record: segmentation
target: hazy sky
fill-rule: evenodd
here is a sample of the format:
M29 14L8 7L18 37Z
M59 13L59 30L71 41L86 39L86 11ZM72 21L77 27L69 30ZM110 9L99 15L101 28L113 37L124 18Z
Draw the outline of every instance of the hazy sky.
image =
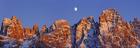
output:
M128 21L131 20L135 17L136 17L140 18L140 0L39 0L41 1L37 0L0 0L0 24L2 20L5 17L12 18L10 17L14 15L18 17L21 21L22 20L23 27L24 26L30 26L30 28L33 24L38 23L40 27L41 26L44 24L48 24L46 25L49 26L56 20L61 19L65 19L72 25L76 23L82 18L86 16L94 16L94 18L97 22L98 20L98 18L101 13L103 9L110 8L116 8L119 12L121 16L123 16L124 19ZM74 8L75 7L77 7L77 11L75 13Z

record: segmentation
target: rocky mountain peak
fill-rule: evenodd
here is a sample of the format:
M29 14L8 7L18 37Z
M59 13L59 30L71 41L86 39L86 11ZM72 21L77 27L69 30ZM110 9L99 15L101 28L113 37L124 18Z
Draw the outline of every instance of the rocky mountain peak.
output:
M89 30L91 27L92 23L94 23L94 20L92 16L88 16L90 17L84 17L83 20L82 18L78 24L77 29L78 30L80 30L84 28L85 29Z
M17 20L17 17L16 16L12 16L11 20L14 22L18 21Z
M47 29L46 25L43 25L41 29L41 32L45 32L43 33L48 32Z
M140 20L138 18L134 18L132 23L135 24L140 24Z
M135 37L136 37L135 32L132 31L132 26L130 24L123 20L123 19L118 13L115 9L107 9L105 10L104 10L99 19L100 28L99 26L100 30L100 36L98 37L101 37L100 40L103 46L108 48L109 46L109 48L113 46L117 47L121 47L124 46L129 48L130 47L135 47L131 45L134 44L132 45L137 45L138 42L137 41ZM120 44L124 42L123 41L124 41L128 42L126 44L124 43L125 44ZM129 40L128 38L134 39L132 40L134 41ZM112 41L113 41L113 43L109 42ZM123 39L125 40L122 40Z
M56 47L60 48L71 47L71 36L70 27L69 23L65 20L62 19L60 20L55 21L53 25L52 24L51 29L53 29L50 33L44 34L41 36L41 41L45 42L46 46L49 47ZM50 45L47 45L48 44ZM57 45L56 46L56 44L57 44Z
M24 35L25 35L24 39L29 39L33 37L35 34L36 36L36 34L35 30L30 28L31 27L25 27L24 30Z
M24 37L23 28L20 20L17 19L16 16L12 16L12 18L11 19L7 18L4 18L2 24L1 33L2 31L5 35L10 37L13 38L17 39L17 40L25 38Z
M4 18L2 22L3 24L3 26L7 26L11 24L12 20L11 22L11 19L7 18Z
M106 22L104 21L108 22L110 22L108 21L112 22L118 18L120 17L118 13L115 9L111 8L110 8L103 10L103 11L100 16L99 18L100 22Z
M0 34L6 35L7 33L6 34L8 26L12 23L11 19L7 18L4 18L2 22Z
M36 35L39 35L39 29L38 24L34 24L32 30L34 31Z
M137 18L133 18L135 19L131 22L130 23L133 27L134 32L138 35L138 38L140 38L140 20Z
M34 29L37 33L39 31L38 24L34 24L33 27L33 31Z
M76 41L77 47L81 47L82 48L86 47L86 45L84 45L84 40L88 38L88 34L89 32L93 27L95 23L94 20L93 16L88 16L90 17L85 17L80 20L78 24L77 22L76 28L76 32L75 30L76 36Z
M70 26L68 22L69 21L67 21L63 19L59 20L58 20L54 23L55 27L56 28L58 28L56 29L67 27L65 28L70 28Z
M57 29L59 29L62 30L60 29L70 28L70 27L69 23L65 20L64 19L60 19L60 20L55 21L53 25L51 25L50 30L53 31Z
M110 9L103 10L102 14L100 15L99 20L100 28L103 28L99 30L102 32L100 33L103 34L105 33L101 33L103 32L109 32L109 31L113 29L111 28L114 28L119 22L121 24L123 20L121 18L117 11L115 9L109 8Z

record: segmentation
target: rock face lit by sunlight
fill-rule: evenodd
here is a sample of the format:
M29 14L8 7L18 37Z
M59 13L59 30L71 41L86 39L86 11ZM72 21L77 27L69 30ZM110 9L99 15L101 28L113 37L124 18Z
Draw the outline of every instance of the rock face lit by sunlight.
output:
M24 27L22 26L22 22L16 16L12 16L12 18L5 18L2 20L2 24L0 27L1 27L0 32L0 48L139 48L140 46L140 20L137 19L139 18L135 18L133 21L129 22L125 21L118 13L115 9L109 8L110 9L106 9L100 14L99 18L99 22L95 21L94 16L84 17L77 23L73 24L75 25L70 25L68 20L66 19L61 19L54 21L54 22L48 29L44 24L41 29L40 27L39 29L38 24L33 25L33 27ZM78 7L74 7L74 11L78 11Z

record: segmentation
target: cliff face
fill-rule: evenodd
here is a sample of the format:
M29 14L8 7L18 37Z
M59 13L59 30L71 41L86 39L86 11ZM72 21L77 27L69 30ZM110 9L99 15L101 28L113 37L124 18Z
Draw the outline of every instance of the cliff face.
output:
M1 33L5 33L3 34L9 37L18 39L23 40L24 36L24 33L22 25L20 21L20 20L17 19L16 16L12 16L12 18L11 19L7 18L4 18L4 19L2 23Z
M138 44L138 40L136 34L137 33L132 30L133 29L132 25L131 25L122 19L122 17L120 17L120 15L113 9L106 9L108 10L104 10L100 17L99 21L100 27L99 26L100 30L100 37L99 35L101 43L103 47L112 48L112 47L121 48L121 47L128 48L136 48L136 47Z
M139 44L140 36L140 22L139 20L135 18L134 21L133 21L129 23L124 20L115 9L108 8L110 9L103 10L103 11L99 17L99 22L94 21L94 17L92 16L82 18L80 21L72 26L70 26L69 22L63 19L58 20L53 23L48 29L46 25L43 25L41 29L39 30L38 24L34 24L32 28L28 27L22 27L21 21L14 16L13 15L11 19L7 18L4 18L2 22L0 33L0 47L7 48L5 47L10 48L14 47L21 48L57 48L138 48L140 43Z
M42 41L45 43L46 47L55 47L62 48L71 47L71 36L70 27L69 23L65 20L57 20L52 26L52 30L54 30L49 33L46 33L42 34L41 38L41 42Z
M138 40L140 40L140 20L136 18L133 18L135 19L131 22L130 23L133 27L133 31L135 32L137 37L138 37Z
M73 32L72 32L74 37L73 39L75 39L75 43L76 45L75 46L77 48L77 47L80 47L80 48L91 48L91 47L99 47L100 46L100 43L99 42L100 42L98 36L99 35L98 27L99 26L98 23L96 23L93 18L93 16L85 17L79 21L80 22L74 25L73 30L72 30ZM75 31L74 31L75 30ZM73 42L74 42L74 41Z

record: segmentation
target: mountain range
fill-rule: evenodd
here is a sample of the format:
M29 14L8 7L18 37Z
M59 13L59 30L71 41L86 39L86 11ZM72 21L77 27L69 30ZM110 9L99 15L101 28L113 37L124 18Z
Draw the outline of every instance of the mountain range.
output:
M67 20L63 19L56 20L50 27L48 27L45 25L44 24L40 30L39 29L38 24L34 24L32 28L30 27L24 27L23 28L22 23L16 16L12 16L12 18L3 18L0 30L0 47L3 48L140 48L140 20L137 18L133 18L135 19L129 22L125 21L122 16L118 13L118 11L113 8L109 8L104 10L103 11L99 16L99 22L95 21L94 20L94 16L84 17L77 23L71 26Z

